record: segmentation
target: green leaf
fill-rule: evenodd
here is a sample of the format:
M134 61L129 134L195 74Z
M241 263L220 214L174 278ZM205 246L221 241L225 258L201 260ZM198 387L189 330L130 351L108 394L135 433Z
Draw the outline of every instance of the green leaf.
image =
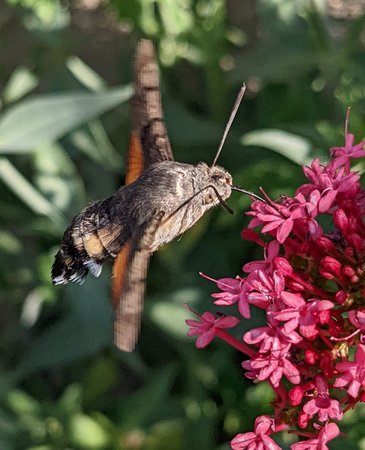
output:
M73 285L65 287L69 302L70 310L64 317L51 327L33 343L29 352L25 354L16 371L15 376L20 378L37 369L55 367L86 356L94 354L102 348L112 344L112 316L109 302L107 285L105 277L101 279L94 279L90 277L83 286Z
M182 2L176 2L172 0L164 0L159 2L161 18L171 43L171 36L177 36L188 31L193 25L193 19L192 12L187 5Z
M5 103L10 103L15 101L19 99L31 91L37 86L38 82L37 78L28 68L24 67L18 67L12 74L10 79L7 84L2 94Z
M7 158L0 158L0 179L35 213L47 216L55 223L59 226L63 226L65 221L64 218L57 208L44 197L16 168Z
M112 89L101 93L87 93L79 92L63 94L43 95L23 102L9 109L0 119L0 153L15 153L28 152L41 145L53 142L73 130L78 126L126 101L130 98L132 91L130 85Z
M82 394L81 387L76 384L71 384L66 388L58 402L58 406L62 412L66 415L71 415L79 413L81 409L82 399Z
M11 0L15 3L19 3L26 7L28 13L23 17L24 25L28 30L38 34L38 38L43 36L47 43L46 35L55 32L64 28L70 23L70 14L68 10L60 4L59 0L48 1L32 0Z
M88 128L74 131L70 136L70 140L77 148L81 152L82 152L99 164L106 168L107 170L119 173L122 171L123 164L121 155L115 150L99 120L94 120L88 124Z
M170 420L164 420L159 422L152 427L149 434L146 439L146 447L150 450L181 450L183 447L183 424L181 420L177 419L172 419Z
M86 87L92 91L97 92L102 91L106 88L106 84L104 80L90 67L86 63L76 56L70 56L67 61L67 67L77 80Z
M114 361L100 356L92 365L86 374L83 386L83 392L84 404L95 401L95 402L114 385L119 381L120 375L118 368Z
M16 255L14 254L19 254L22 249L22 245L20 240L12 233L5 230L0 230L0 251L2 251L9 254Z
M29 395L23 391L19 389L13 389L8 395L7 402L12 411L13 411L20 415L25 414L29 414L36 415L39 413L40 409L39 403L33 398Z
M257 130L243 135L241 139L241 144L247 146L249 145L254 146L261 146L280 154L283 156L299 165L307 164L311 147L309 141L302 137L282 130L274 129L266 129L264 130Z
M181 339L186 339L186 335L188 328L185 323L185 319L190 318L189 312L184 308L184 304L192 305L197 303L202 293L197 289L191 289L182 289L166 296L166 300L150 302L147 306L147 310L151 319L162 329L173 337Z
M79 173L73 161L68 153L58 144L52 144L46 147L39 147L34 151L33 156L35 171L33 178L35 185L44 196L60 211L69 211L70 205L75 212L79 207L79 209L86 203L84 187Z
M165 367L161 370L157 371L148 377L148 382L137 392L126 399L121 406L123 416L121 420L124 429L128 429L142 425L146 425L150 422L155 422L159 415L163 415L163 411L167 401L170 387L176 372L174 364L165 365ZM156 405L158 405L158 412L156 409Z
M84 414L78 414L72 418L71 423L71 438L75 445L78 447L90 449L103 449L108 443L109 439L108 435L100 425L92 418Z
M72 418L71 423L71 438L75 445L82 448L87 449L100 449L104 448L108 443L109 439L108 435L98 423L93 419L85 414L79 414Z

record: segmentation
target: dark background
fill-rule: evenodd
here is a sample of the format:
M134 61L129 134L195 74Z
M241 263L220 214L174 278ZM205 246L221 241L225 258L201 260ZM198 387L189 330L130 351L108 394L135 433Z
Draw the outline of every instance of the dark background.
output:
M67 222L90 201L110 195L123 181L123 161L129 134L128 101L136 43L141 36L153 38L158 51L165 116L176 159L185 162L212 161L238 88L244 80L248 89L219 162L232 173L235 183L257 193L260 186L274 199L282 193L291 194L304 180L300 166L317 156L325 161L329 147L344 143L344 120L347 106L351 106L350 128L358 140L364 137L365 59L364 1L196 0L87 0L60 2L53 0L0 0L0 325L0 450L106 449L191 450L229 449L229 440L239 432L251 429L255 416L269 412L272 395L267 385L254 385L246 380L240 367L242 358L221 342L213 342L205 351L196 350L193 338L187 338L184 320L192 316L182 307L185 302L199 312L212 309L210 296L216 286L198 276L199 270L216 278L238 275L244 262L263 257L260 251L240 238L240 232L248 223L249 198L234 193L228 203L237 211L232 217L219 208L207 214L194 228L152 258L142 333L137 350L131 354L120 353L112 346L112 313L110 305L110 267L106 267L100 279L89 277L83 286L52 287L49 270ZM348 412L343 422L347 440L337 440L330 448L363 449L365 409ZM283 437L282 446L286 449L295 437ZM263 322L254 316L247 329Z

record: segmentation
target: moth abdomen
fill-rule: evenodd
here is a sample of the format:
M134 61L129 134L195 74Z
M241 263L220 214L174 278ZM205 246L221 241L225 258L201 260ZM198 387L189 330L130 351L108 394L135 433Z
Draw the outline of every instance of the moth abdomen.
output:
M80 224L81 218L80 216L76 216L64 233L60 250L56 254L54 263L52 267L52 281L55 285L68 283L73 281L82 283L88 272L88 268L83 263L88 257L83 245L80 233Z
M65 284L69 282L83 282L89 270L94 276L98 277L102 270L102 265L106 259L113 259L120 250L123 243L121 237L122 226L118 223L112 223L108 213L108 209L106 203L107 199L93 204L86 209L74 218L64 234L60 250L56 255L54 264L52 268L52 280L54 284Z

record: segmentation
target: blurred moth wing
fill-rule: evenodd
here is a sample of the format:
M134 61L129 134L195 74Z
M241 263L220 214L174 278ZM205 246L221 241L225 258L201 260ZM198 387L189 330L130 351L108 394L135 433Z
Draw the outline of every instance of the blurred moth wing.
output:
M133 183L149 165L162 161L173 161L173 154L164 121L161 103L158 69L153 44L148 40L141 40L138 45L136 54L134 95L132 103L132 130L130 138L127 161L126 184ZM153 219L151 223L126 243L115 259L113 267L112 290L112 297L115 310L114 331L114 343L120 349L126 351L133 351L138 338L142 313L146 278L150 255L149 249L162 216L160 215Z

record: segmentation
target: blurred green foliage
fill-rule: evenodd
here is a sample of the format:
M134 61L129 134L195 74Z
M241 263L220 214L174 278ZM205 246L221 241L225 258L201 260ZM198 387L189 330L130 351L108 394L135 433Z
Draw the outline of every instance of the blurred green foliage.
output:
M300 166L315 156L326 158L328 146L342 145L346 106L351 106L350 129L359 139L365 137L365 91L364 10L355 15L339 2L322 1L246 0L111 0L102 2L91 0L65 3L54 0L8 0L0 5L0 193L1 332L0 393L0 450L102 449L193 450L227 449L230 438L238 432L250 429L257 414L270 412L271 391L266 385L254 387L245 379L240 368L240 358L218 341L202 352L195 349L193 340L185 337L184 319L190 315L182 306L186 302L200 312L212 307L209 296L215 287L197 276L199 270L216 277L236 275L245 261L262 257L254 247L240 239L239 232L248 223L243 214L250 200L234 194L229 202L238 212L233 218L218 210L206 215L192 230L154 256L149 276L147 302L140 342L134 354L122 354L112 347L112 312L109 302L110 268L106 268L101 279L88 279L84 286L53 287L50 282L50 266L67 221L91 200L108 196L123 182L123 154L129 137L128 107L135 44L142 35L155 40L161 67L163 99L166 120L177 161L212 161L234 97L243 80L249 88L219 162L232 172L236 184L256 192L261 185L273 199L282 193L292 193L303 179ZM346 415L346 449L364 448L364 410L358 409ZM260 323L260 317L254 317L246 327ZM340 439L330 448L344 448Z

